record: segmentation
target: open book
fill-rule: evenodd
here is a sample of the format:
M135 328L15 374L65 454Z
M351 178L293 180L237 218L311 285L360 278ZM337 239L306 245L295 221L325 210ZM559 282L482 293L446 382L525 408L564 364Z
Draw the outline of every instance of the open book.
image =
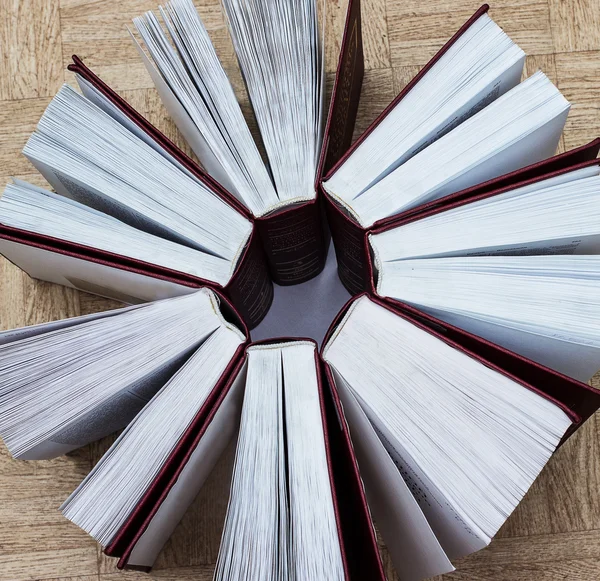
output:
M359 0L350 2L329 115L324 123L323 56L315 0L305 0L288 6L228 2L226 6L236 50L266 153L264 158L249 131L231 87L191 1L177 0L162 7L163 29L156 18L148 14L135 20L142 39L140 50L169 111L198 156L203 167L186 155L74 56L70 67L84 96L65 86L51 103L24 152L58 193L88 207L66 203L68 220L78 225L71 231L56 225L56 205L48 206L49 195L19 182L20 203L33 204L36 221L23 220L13 202L0 207L0 253L34 277L132 303L175 296L203 286L211 286L227 295L251 329L263 319L273 300L273 284L290 285L309 281L324 269L329 244L316 187L324 172L342 155L351 142L363 73ZM121 234L111 242L95 242L90 209L107 214L98 218ZM150 235L160 239L156 261L147 251ZM286 55L286 67L268 55ZM13 197L18 194L12 185L8 188Z
M0 203L0 221L6 234L0 239L0 251L10 260L28 272L31 276L132 303L179 295L206 284L222 289L236 304L249 324L254 326L264 317L272 300L273 290L251 220L207 181L189 171L127 118L104 110L66 84L51 102L23 151L60 196L19 181L7 187ZM54 251L55 244L63 251Z
M474 15L420 72L328 172L322 183L342 280L352 293L365 289L355 256L362 253L361 243L365 231L452 193L544 159L554 154L570 107L569 103L541 71L519 84L525 55L487 14L487 5L479 9Z
M172 0L159 7L162 23L152 11L133 20L143 44L136 45L168 111L207 171L248 207L257 217L316 198L315 182L321 146L324 91L323 46L319 32L316 1L300 0L290 5L252 1L227 0L223 3L238 60L268 159L265 164L251 134L228 78L220 63L206 30L191 0Z
M394 309L364 294L350 303L334 323L322 353L331 382L337 387L348 420L371 509L401 579L416 580L452 570L451 560L485 547L515 508L565 435L585 416L600 403L600 395L587 386L540 367L536 369L511 354L490 347L477 338L406 309Z
M223 366L214 364L232 356L233 343L223 333L210 337L140 413L61 508L64 515L96 538L104 547L107 555L119 557L119 567L149 570L158 553L204 483L207 476L232 436L237 433L237 449L229 502L215 579L242 578L245 571L254 578L282 578L347 579L384 578L373 530L347 429L336 397L325 384L316 343L310 340L275 340L251 344L244 353L237 352L227 372L221 376Z
M442 319L573 377L586 381L600 368L600 337L597 332L597 269L600 246L600 160L596 159L550 173L543 173L536 178L478 195L464 196L452 204L376 230L368 235L368 252L372 258L375 289L379 295L415 305Z
M204 289L190 295L53 324L22 329L1 336L0 363L8 371L0 400L3 420L0 431L12 453L24 458L48 458L96 439L136 416L61 509L65 516L93 536L122 567L148 570L233 437L238 442L216 579L239 578L244 570L321 579L385 580L370 511L384 537L401 578L419 579L451 571L453 559L486 546L529 488L557 446L600 406L600 395L594 389L406 305L391 306L368 294L351 300L335 318L320 354L314 340L281 338L249 343L244 325L214 292ZM36 366L26 374L24 363L31 365L33 345L57 361L41 388ZM44 405L32 406L32 389L45 392ZM18 391L5 389L21 378ZM67 386L64 377L78 379Z
M211 369L224 371L238 347L246 342L247 330L234 314L237 326L232 325L221 315L221 304L230 317L233 313L231 307L212 290L202 289L184 296L0 333L0 434L12 455L22 459L41 459L55 457L103 437L126 426L166 382L196 352L209 350Z

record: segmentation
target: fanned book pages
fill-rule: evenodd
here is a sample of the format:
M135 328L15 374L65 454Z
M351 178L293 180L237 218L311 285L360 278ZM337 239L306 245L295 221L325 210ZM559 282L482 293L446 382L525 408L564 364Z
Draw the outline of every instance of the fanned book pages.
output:
M413 305L443 320L501 345L572 377L586 381L600 368L599 304L600 290L600 256L559 256L502 256L443 258L404 260L386 263L380 272L379 293Z
M230 346L239 346L245 339L242 332L233 330L220 313L219 299L213 291L203 289L185 296L0 333L0 434L12 455L22 459L39 459L55 457L107 435L125 426L193 353L216 333L227 335Z
M233 382L227 381L227 374L235 364L245 340L243 334L232 325L222 324L201 342L183 366L160 390L127 427L86 478L60 508L64 515L87 532L106 548L106 553L121 558L121 564L133 568L149 568L187 509L193 501L216 462L237 430L243 393L243 376Z
M191 0L174 0L159 8L166 32L155 14L151 11L133 21L152 62L138 44L141 55L170 114L202 163L212 176L224 185L256 215L260 216L279 202L273 183L245 120L233 89L212 45L209 35Z
M578 379L587 381L600 367L594 328L595 307L593 271L600 251L600 167L597 159L570 171L491 195L393 227L376 231L368 236L378 294L422 307L447 321Z
M19 181L7 187L7 195L0 208L0 252L34 277L130 303L182 295L199 286L213 285L222 290L233 301L248 324L254 328L264 317L272 301L273 291L260 243L249 215L235 205L213 184L190 170L173 156L151 132L147 133L123 114L113 111L111 103L98 92L91 100L65 85L51 102L24 149L24 153L61 196L57 196Z
M266 154L264 161L245 120L230 82L217 56L206 29L191 0L173 0L159 7L160 18L151 11L133 20L140 40L134 39L143 61L167 109L208 173L225 187L257 217L275 217L280 224L265 222L267 254L274 266L273 276L277 283L288 284L308 279L321 269L324 249L317 249L321 237L318 214L315 210L317 173L323 133L324 73L323 64L323 46L320 39L316 0L267 3L257 0L248 1L226 0L223 4L229 23L235 50ZM283 210L299 210L286 217L277 217Z
M110 214L132 226L194 248L232 261L240 254L250 235L252 226L250 222L201 183L182 171L162 155L87 99L66 84L54 98L46 110L23 152L44 176L57 192Z
M542 72L537 72L448 133L415 155L364 191L353 196L343 189L333 190L327 180L323 187L339 199L364 228L371 226L376 222L467 187L487 180L554 154L567 117L570 105L558 90ZM360 161L360 168L366 162Z
M328 465L326 442L321 404L315 343L306 341L251 346L248 350L245 393L230 497L221 546L215 572L215 581L240 580L273 580L294 579L343 581L345 574Z
M354 143L353 136L364 70L360 0L349 0L326 117L322 25L332 20L319 0L221 0L222 9L203 24L193 0L166 0L156 8L139 2L130 34L162 101L193 153L188 156L75 56L69 66L82 94L65 84L52 99L23 152L56 191L13 179L0 198L0 253L32 277L130 304L120 309L0 332L0 435L13 457L26 460L51 459L124 428L104 456L60 508L64 516L96 540L119 569L149 570L228 446L236 457L217 487L225 517L213 581L384 581L392 563L402 581L416 581L452 572L455 560L487 546L527 492L556 449L600 408L600 391L584 383L600 364L600 225L600 139L554 156L570 105L541 70L521 82L525 54L481 6ZM238 71L220 59L210 39L228 29L250 107L239 94ZM382 557L379 532L389 553Z
M377 543L350 439L336 391L325 386L315 341L307 340L275 339L246 345L236 328L220 328L210 335L138 415L61 508L63 514L98 540L108 556L119 558L118 568L150 570L159 552L200 490L232 436L238 441L227 515L214 579L302 579L385 580Z
M414 554L415 568L404 579L418 579L431 575L431 566L443 569L445 560L458 558L486 546L520 501L544 466L572 423L573 415L562 405L527 385L441 339L423 326L395 313L364 296L355 301L335 327L323 353L347 413L354 441L360 442L357 452L374 515L393 556L404 554L402 526L393 520L396 515L413 524L409 534L420 535L424 543ZM411 495L421 509L425 519L411 517ZM384 497L371 497L375 490ZM390 470L390 461L397 467L396 471Z
M77 241L62 230L57 237L13 216L0 219L0 253L33 277L129 303L173 297L203 286L214 286L229 298L251 329L263 320L274 298L274 282L285 287L313 280L325 268L329 241L316 188L323 172L337 160L351 143L363 75L360 0L349 1L328 122L323 124L323 55L315 0L264 5L256 2L226 3L231 29L266 154L260 156L261 147L253 140L229 82L191 1L177 0L162 6L160 20L149 13L136 19L141 38L140 50L173 118L202 161L204 168L180 149L74 55L69 70L76 76L83 98L66 85L52 102L23 151L59 193L128 225L133 248L144 247L150 235L187 247L177 254L191 256L190 249L202 254L191 268L165 256L163 248L175 246L159 241L161 260L144 260L145 252L129 252L115 237L114 245L92 243L93 227ZM54 222L51 210L36 208L32 214L48 213L48 222ZM135 242L133 230L143 232Z
M20 180L14 180L5 190L0 200L0 222L8 226L121 255L150 264L156 265L215 282L224 287L228 283L233 273L235 264L231 260L201 251L140 230L97 210L63 196L58 195ZM134 297L139 299L147 297Z
M524 53L487 14L482 14L398 103L390 109L381 121L360 143L325 183L325 188L349 203L366 192L377 183L420 151L459 125L519 83L525 59Z
M322 184L342 281L352 294L366 289L362 256L365 231L461 190L542 160L555 153L571 105L540 70L519 84L525 57L523 52L486 13L488 8L485 4L444 46L325 175Z

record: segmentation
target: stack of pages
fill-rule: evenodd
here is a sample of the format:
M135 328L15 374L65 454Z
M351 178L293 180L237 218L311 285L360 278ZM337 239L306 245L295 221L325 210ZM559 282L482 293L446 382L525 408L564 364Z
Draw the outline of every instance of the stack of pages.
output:
M130 306L75 318L0 332L0 436L13 456L22 460L52 459L122 429L123 432L59 510L118 560L118 566L148 571L223 453L233 440L237 446L214 581L279 580L385 581L384 569L374 528L377 525L401 580L415 581L454 570L452 561L487 546L561 444L600 407L600 393L585 383L600 368L600 139L554 157L570 105L541 71L521 81L525 55L481 7L354 144L351 143L363 75L360 0L350 0L329 111L325 116L322 34L317 0L221 0L259 133L254 137L192 0L174 0L134 19L133 41L166 107L200 163L187 156L74 56L73 71L83 95L67 84L55 95L23 151L55 191L13 179L0 199L0 253L35 278L118 299ZM278 313L302 311L298 297L333 274L343 294L325 289L312 303L340 310L336 300L352 294L324 335L324 321L303 311L307 338L291 327L287 337L262 326L276 292ZM339 279L328 246L333 237Z

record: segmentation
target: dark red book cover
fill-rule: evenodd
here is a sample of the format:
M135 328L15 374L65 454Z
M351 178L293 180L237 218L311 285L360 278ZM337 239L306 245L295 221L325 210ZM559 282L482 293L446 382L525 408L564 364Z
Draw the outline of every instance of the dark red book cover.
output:
M366 253L369 285L368 293L373 301L406 318L418 326L426 327L429 332L453 346L457 346L485 364L498 370L567 409L574 421L573 427L566 435L563 442L584 422L600 408L600 391L592 387L483 338L441 320L397 299L378 297L375 285L375 277L370 253Z
M262 244L271 280L279 285L290 285L302 283L318 275L324 267L329 241L329 236L319 195L313 200L281 208L265 216L253 217L236 198L212 178L196 163L146 120L123 99L92 72L75 55L69 69L88 81L208 187L254 222L256 233ZM324 168L331 164L349 145L354 128L362 80L363 62L360 11L360 0L352 0L349 5L348 14L341 50L340 61L351 65L343 69L344 75L336 77L333 92L332 105L324 133L323 148L315 183L316 191ZM254 299L250 303L255 304L267 302Z

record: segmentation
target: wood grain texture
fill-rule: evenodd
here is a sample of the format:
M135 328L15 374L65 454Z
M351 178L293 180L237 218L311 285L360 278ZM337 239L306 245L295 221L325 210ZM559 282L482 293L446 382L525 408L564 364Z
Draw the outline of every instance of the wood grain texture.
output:
M62 60L62 48L60 30L59 0L0 0L0 100L12 100L51 96L58 90L63 79Z
M0 443L0 580L109 581L159 579L165 581L211 581L227 499L233 446L216 467L203 490L161 554L152 575L116 571L115 560L105 557L95 542L60 515L57 508L110 446L113 436L60 459L41 462L18 462L11 459L5 447ZM160 0L0 0L0 181L6 182L12 174L43 185L44 181L20 153L50 99L64 81L74 84L74 77L65 70L73 53L77 53L102 77L171 138L185 147L180 135L166 113L135 50L127 29L133 17L156 8ZM600 416L595 416L556 454L489 548L459 561L455 573L440 577L436 581L586 581L600 578ZM492 4L491 15L527 52L526 77L541 67L573 104L560 149L572 148L600 135L600 0L498 0ZM355 136L360 133L477 8L481 0L362 0L366 75ZM0 330L119 307L119 303L33 280L0 257ZM248 117L250 111L219 0L195 0ZM329 87L336 66L347 0L326 0L326 65ZM397 579L384 546L380 545L390 581ZM600 387L600 375L592 381Z

